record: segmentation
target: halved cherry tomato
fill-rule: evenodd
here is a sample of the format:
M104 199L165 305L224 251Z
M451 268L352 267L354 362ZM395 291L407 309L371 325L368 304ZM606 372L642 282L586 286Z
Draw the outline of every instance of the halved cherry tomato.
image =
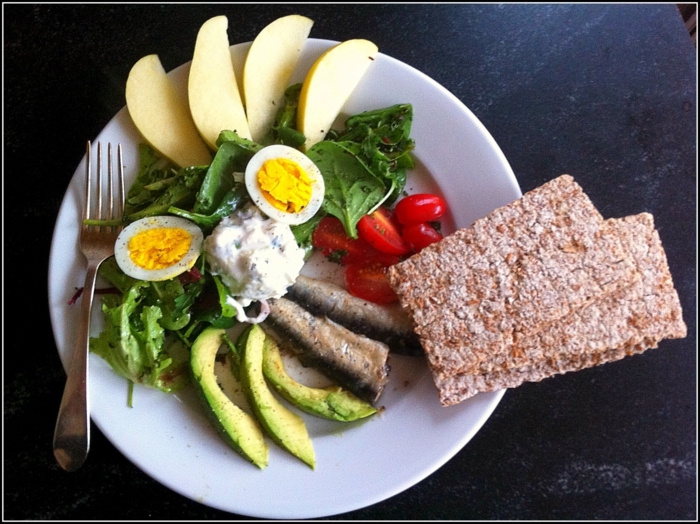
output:
M371 214L363 216L358 222L357 227L359 236L373 247L382 252L394 255L405 255L410 252L410 248L406 244L401 236L399 226L392 215L391 211L384 207L380 207Z
M447 206L444 200L440 197L433 194L422 193L407 196L400 200L396 205L394 211L396 218L401 224L406 225L418 224L433 221L439 218L445 213Z
M344 265L360 263L364 264L375 260L385 266L393 265L399 261L399 257L378 251L361 238L353 239L348 236L341 221L335 217L327 216L322 219L312 235L312 245L321 250L324 255L339 263Z
M356 264L347 266L345 273L345 280L348 291L355 296L374 303L381 304L389 304L399 299L389 284L386 274L386 267L378 263L368 265Z
M409 244L415 252L419 252L424 248L442 239L443 235L428 223L420 223L416 224L407 225L403 228L402 233L403 237L407 244Z

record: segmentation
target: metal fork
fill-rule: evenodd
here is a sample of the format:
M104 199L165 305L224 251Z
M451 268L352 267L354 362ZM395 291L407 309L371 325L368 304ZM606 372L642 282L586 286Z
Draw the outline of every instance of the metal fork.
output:
M114 254L114 245L120 230L124 204L124 187L121 143L117 147L117 157L118 173L115 181L112 158L112 143L107 145L107 183L106 210L103 210L103 164L101 143L97 143L96 188L94 195L91 189L92 170L92 153L90 140L87 144L85 202L82 216L79 242L81 251L87 260L87 271L82 297L78 335L56 423L53 443L54 455L59 465L66 471L75 471L83 464L88 454L90 441L89 391L88 384L89 328L97 271L103 261ZM93 221L109 220L108 225L97 225ZM94 196L96 202L90 202ZM116 182L117 191L113 190Z

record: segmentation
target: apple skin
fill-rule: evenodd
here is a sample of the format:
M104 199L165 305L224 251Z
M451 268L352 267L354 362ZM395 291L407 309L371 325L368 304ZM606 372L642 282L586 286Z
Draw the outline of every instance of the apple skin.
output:
M181 167L211 164L211 154L199 135L191 116L186 100L181 97L171 80L167 75L157 55L153 54L142 58L131 68L126 84L125 92L127 108L132 119L143 139L162 155Z
M250 132L232 62L228 34L228 20L226 16L217 16L206 21L200 28L196 41L188 79L188 94L190 110L197 129L206 143L213 150L217 150L216 141L222 130L234 131L242 138L251 139Z
M277 112L284 102L284 92L294 71L305 42L312 28L313 20L297 14L279 18L268 25L257 35L250 48L244 66L242 79L244 100L248 123L253 141L259 142L273 125Z
M363 39L352 39L338 44L321 55L311 67L304 81L300 95L297 118L297 129L306 136L306 140L301 149L305 151L318 142L322 141L350 96L368 69L379 50L374 43Z

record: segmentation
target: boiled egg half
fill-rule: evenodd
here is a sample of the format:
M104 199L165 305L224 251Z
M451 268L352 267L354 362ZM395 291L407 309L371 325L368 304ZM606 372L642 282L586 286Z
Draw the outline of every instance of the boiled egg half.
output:
M194 223L184 218L171 216L153 216L134 221L123 229L115 242L115 259L122 271L128 276L145 281L159 281L171 279L192 268L201 252L203 237L201 229Z
M296 225L306 222L316 214L323 202L325 191L324 179L319 169L306 155L294 148L282 145L272 145L263 148L252 157L245 170L245 183L249 194L255 205L268 217L289 225Z

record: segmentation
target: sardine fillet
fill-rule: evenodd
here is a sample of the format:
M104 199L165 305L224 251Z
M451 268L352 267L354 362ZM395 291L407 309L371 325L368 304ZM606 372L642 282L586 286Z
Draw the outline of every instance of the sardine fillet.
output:
M325 317L317 317L293 301L283 298L269 300L270 312L262 327L273 332L283 345L295 353L303 364L313 367L341 386L349 390L362 399L374 404L378 400L389 379L389 369L388 362L389 349L386 344L355 333Z
M413 330L411 319L399 304L385 305L375 304L353 296L346 290L330 283L303 276L299 276L294 285L289 288L285 297L297 303L314 315L327 317L354 332L385 343L389 346L390 351L400 354L418 356L424 353L417 334Z

